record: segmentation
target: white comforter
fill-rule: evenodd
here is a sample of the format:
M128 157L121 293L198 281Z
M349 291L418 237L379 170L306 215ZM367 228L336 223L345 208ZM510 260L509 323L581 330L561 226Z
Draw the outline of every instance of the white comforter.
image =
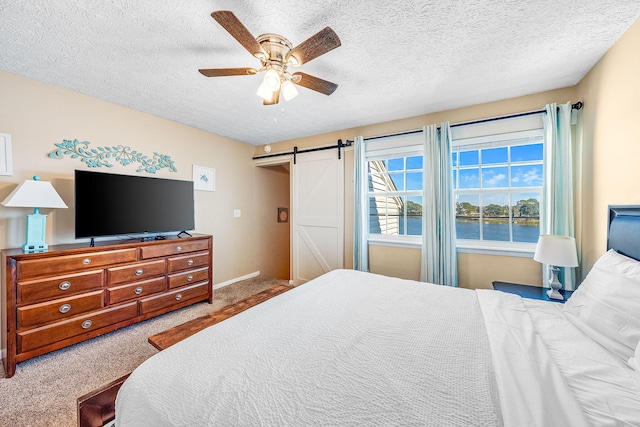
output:
M639 403L640 387L604 350L570 343L569 336L586 340L562 322L561 305L553 303L526 304L518 297L497 292L456 289L347 270L337 270L237 315L155 355L135 370L120 390L116 404L117 426L152 426L262 425L266 426L339 425L527 426L640 425ZM584 367L576 367L574 349L588 352L587 360L600 350L597 361L583 360ZM609 393L618 393L607 400L599 399L592 378ZM600 369L600 358L605 358L605 368ZM553 331L547 341L544 331Z

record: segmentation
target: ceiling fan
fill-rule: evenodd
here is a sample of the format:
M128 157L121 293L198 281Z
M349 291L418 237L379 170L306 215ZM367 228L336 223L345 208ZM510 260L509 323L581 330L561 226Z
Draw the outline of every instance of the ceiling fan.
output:
M288 67L297 67L318 57L342 45L338 36L330 27L326 27L295 47L284 37L277 34L263 34L255 38L230 10L219 10L211 13L212 17L225 29L250 53L261 61L261 67L257 69L253 68L223 68L199 69L200 73L208 77L247 75L252 75L265 71L264 79L256 94L263 98L263 105L272 105L277 104L281 93L287 102L298 94L295 84L330 96L338 88L337 84L300 72L289 73Z

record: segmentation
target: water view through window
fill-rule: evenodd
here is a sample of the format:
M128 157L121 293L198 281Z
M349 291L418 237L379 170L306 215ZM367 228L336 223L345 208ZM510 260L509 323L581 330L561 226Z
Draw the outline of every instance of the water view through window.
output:
M543 181L543 142L504 141L501 146L473 149L462 147L452 154L454 189L456 197L456 229L457 239L507 242L536 243L540 232L540 204Z
M452 174L455 199L455 222L457 239L464 240L527 243L536 243L540 232L540 204L543 180L543 147L541 142L530 143L520 140L515 144L506 141L503 146L493 146L486 148L461 147L452 153ZM369 233L404 236L422 236L422 221L423 197L430 197L423 193L422 183L423 175L423 160L421 156L398 157L368 161Z
M510 231L509 217L498 216L494 217L483 217L481 224L479 217L466 216L456 217L456 238L468 240L480 240L480 231L482 228L482 240L496 241L532 243L536 243L540 234L539 227L539 215L529 215L524 217L513 218ZM404 222L399 219L399 235L422 235L422 229L421 206L420 207L420 214L416 216L411 215L407 215L406 220L406 233L405 230ZM537 200L535 200L537 206Z

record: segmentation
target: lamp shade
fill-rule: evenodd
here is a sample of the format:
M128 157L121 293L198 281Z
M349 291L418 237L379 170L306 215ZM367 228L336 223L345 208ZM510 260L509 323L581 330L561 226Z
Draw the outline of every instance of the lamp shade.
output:
M2 201L2 205L9 207L22 207L45 208L67 208L67 206L52 186L50 182L40 181L38 176L34 176L32 180L26 180L17 187Z
M285 100L288 101L294 98L298 95L298 92L293 83L289 80L285 80L282 84L282 93Z
M263 83L259 86L259 87L256 93L256 94L262 98L266 101L270 101L273 97L273 91L269 88Z
M263 81L264 85L272 91L272 92L280 89L281 82L281 78L279 73L273 69L269 69L266 73Z
M535 261L545 264L562 267L574 267L578 266L576 246L574 237L554 235L540 235L536 248L534 256Z

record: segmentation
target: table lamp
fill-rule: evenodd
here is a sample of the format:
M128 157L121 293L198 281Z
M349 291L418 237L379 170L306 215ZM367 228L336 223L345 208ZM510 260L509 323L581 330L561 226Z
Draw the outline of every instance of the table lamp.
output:
M40 181L38 176L34 176L32 180L26 180L16 188L2 201L2 205L9 207L33 207L34 211L32 215L27 215L26 230L26 242L23 246L23 252L28 253L43 252L47 251L48 246L45 242L46 220L47 215L43 215L39 213L39 208L67 208L67 206L52 186L50 182Z
M564 299L559 290L563 287L558 278L560 267L576 267L578 264L575 239L569 236L551 235L540 235L536 248L534 256L534 260L541 263L550 265L552 273L552 277L549 281L550 288L547 292L548 298L559 300Z

